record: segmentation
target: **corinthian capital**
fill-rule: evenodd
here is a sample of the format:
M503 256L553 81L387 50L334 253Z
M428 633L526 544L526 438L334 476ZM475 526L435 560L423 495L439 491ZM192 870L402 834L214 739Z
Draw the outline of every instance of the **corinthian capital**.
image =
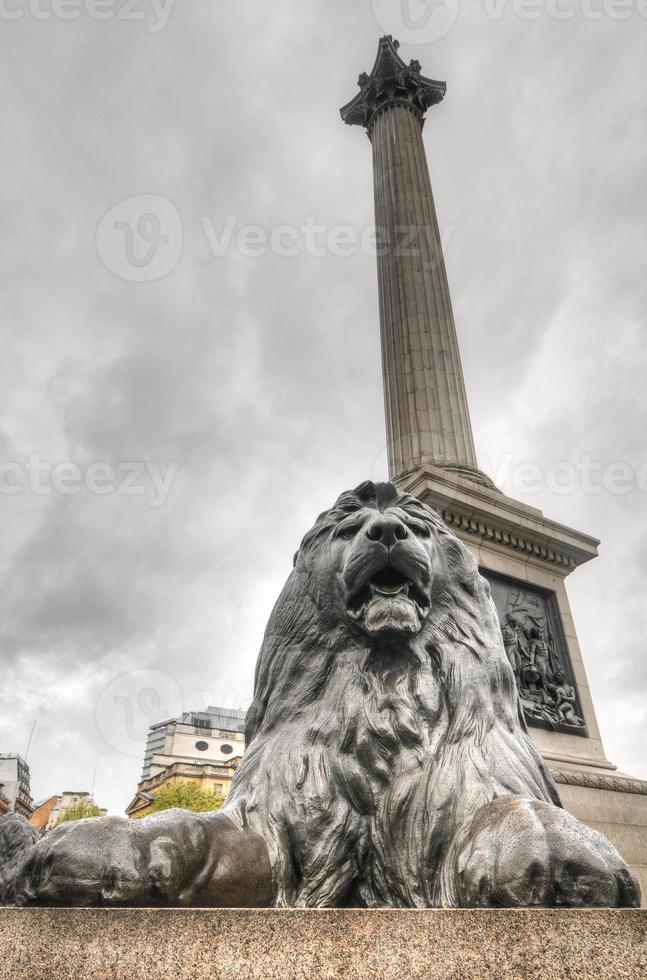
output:
M358 81L360 93L340 110L343 121L350 125L361 125L370 131L372 121L378 111L393 104L406 104L419 113L421 119L429 108L443 100L447 84L422 77L420 61L412 60L408 66L398 53L399 43L389 35L381 38L375 64L370 75L362 72Z

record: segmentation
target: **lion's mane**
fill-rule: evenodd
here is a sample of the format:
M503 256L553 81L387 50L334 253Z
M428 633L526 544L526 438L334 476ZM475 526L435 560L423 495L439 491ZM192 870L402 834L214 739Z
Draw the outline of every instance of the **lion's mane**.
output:
M247 720L247 750L223 813L262 836L268 844L278 905L298 906L385 905L412 907L457 906L458 852L475 812L497 797L513 795L559 803L556 789L521 720L513 674L507 660L490 591L469 551L429 507L389 485L366 484L342 495L331 509L320 516L297 552L294 569L270 617L257 666L254 699ZM322 600L313 565L337 524L351 513L367 506L380 509L394 504L428 525L444 554L449 581L418 636L401 640L395 653L356 631Z
M24 816L10 812L0 817L0 907L12 904L15 898L15 884L16 878L30 850L40 839L40 835Z

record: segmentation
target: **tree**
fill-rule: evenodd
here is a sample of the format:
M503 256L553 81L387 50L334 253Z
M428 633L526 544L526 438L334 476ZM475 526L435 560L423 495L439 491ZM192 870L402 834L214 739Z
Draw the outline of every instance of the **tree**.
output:
M84 819L100 817L103 813L93 800L85 799L72 806L65 810L54 826L58 827L63 824L68 822L72 822Z
M141 817L172 808L179 808L199 812L218 811L224 802L224 795L212 789L204 788L194 781L186 781L184 782L168 783L162 786L155 795L155 800L146 810L137 816Z

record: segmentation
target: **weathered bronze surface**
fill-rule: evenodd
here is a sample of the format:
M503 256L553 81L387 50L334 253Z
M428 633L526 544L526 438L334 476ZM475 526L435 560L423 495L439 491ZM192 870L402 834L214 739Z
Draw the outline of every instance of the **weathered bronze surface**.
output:
M336 907L633 906L639 904L639 887L611 842L562 810L555 785L524 729L515 682L489 587L468 550L431 509L389 484L366 483L341 497L304 538L292 572L270 618L257 667L254 702L248 716L248 748L223 811L215 815L170 811L138 821L105 818L66 825L27 850L15 884L15 900L21 904Z

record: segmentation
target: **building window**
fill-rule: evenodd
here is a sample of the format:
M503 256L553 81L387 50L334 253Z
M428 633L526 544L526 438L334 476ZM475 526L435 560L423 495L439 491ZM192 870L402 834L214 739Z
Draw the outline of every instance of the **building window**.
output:
M211 723L210 719L201 718L199 717L193 716L192 721L194 728L203 729L211 729Z
M195 748L199 751L203 752L208 750L209 746L207 742L203 741L199 741L195 743Z
M228 755L233 753L233 747L226 743L220 746L220 750L222 754Z

